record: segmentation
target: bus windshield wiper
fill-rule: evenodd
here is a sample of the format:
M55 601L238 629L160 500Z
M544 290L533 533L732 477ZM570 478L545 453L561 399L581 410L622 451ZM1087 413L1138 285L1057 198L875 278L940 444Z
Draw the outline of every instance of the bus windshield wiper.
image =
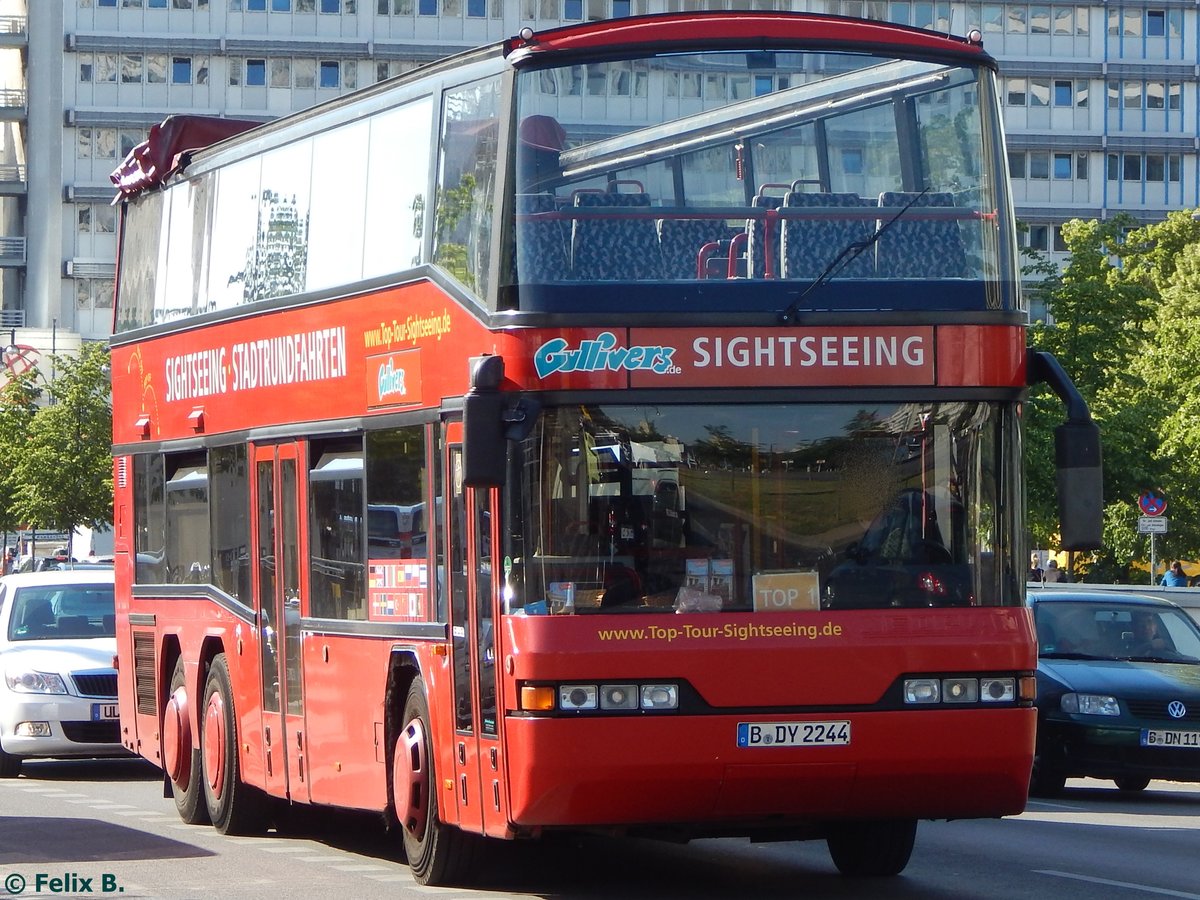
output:
M780 322L784 324L793 323L799 306L809 294L829 281L862 253L874 246L896 221L904 215L917 201L929 191L929 186L917 193L898 211L888 220L880 225L870 234L845 246L831 261L825 268L780 315Z

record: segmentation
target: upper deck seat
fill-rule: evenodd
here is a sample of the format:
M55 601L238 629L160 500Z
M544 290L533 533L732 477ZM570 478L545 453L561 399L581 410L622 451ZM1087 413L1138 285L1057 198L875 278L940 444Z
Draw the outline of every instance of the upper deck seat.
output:
M874 217L787 217L786 212L791 209L837 210L874 208L875 203L863 200L857 193L811 192L792 191L785 196L781 247L782 277L790 279L814 279L822 275L840 254L845 254L834 276L844 278L870 278L876 276L873 248L867 247L852 258L849 249L855 242L866 240L875 229Z
M563 220L552 215L557 211L555 197L548 193L518 194L516 198L516 246L518 279L527 282L542 282L559 280L569 276L569 265L567 231Z
M754 278L762 278L767 276L767 262L769 253L771 277L778 278L780 273L780 229L778 219L764 216L748 219L746 224L747 242L748 276ZM765 210L776 210L782 207L784 196L767 194L766 190L777 185L764 185L752 201L752 206Z
M963 278L967 276L966 252L958 221L952 218L919 218L921 207L955 207L952 194L944 192L918 194L914 192L884 192L879 195L880 222L886 224L902 209L916 198L911 207L887 227L877 242L877 268L880 277L929 279L944 278Z
M577 191L574 195L575 211L595 210L597 215L576 217L572 222L571 245L571 260L573 277L578 280L641 280L662 278L662 267L656 220L649 216L624 215L623 210L650 209L650 197L643 192L630 193Z
M697 279L698 275L698 257L701 249L710 244L732 239L736 234L722 220L711 219L663 218L658 221L659 240L663 266L663 277L670 279Z

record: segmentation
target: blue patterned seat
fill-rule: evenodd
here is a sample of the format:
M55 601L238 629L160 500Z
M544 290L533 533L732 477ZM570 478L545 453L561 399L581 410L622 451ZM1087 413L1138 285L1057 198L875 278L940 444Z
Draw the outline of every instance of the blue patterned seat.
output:
M954 207L953 195L945 192L927 193L919 196L912 192L882 192L879 198L879 205L893 210L880 212L880 221L885 224L902 208L917 197L911 208L890 225L879 239L877 246L877 266L880 277L897 278L961 278L967 275L966 253L958 222L954 219L924 219L916 217L922 207Z
M791 209L861 209L865 211L874 207L874 203L864 203L857 193L801 192L792 191L784 199L781 255L782 259L781 277L791 279L814 279L822 275L830 264L853 243L866 240L875 230L874 217L844 218L825 218L789 217L785 214ZM874 248L867 247L851 260L848 252L831 276L838 278L870 278L875 277Z
M537 194L520 194L516 196L516 249L518 278L525 282L542 282L559 280L569 277L567 233L564 220L540 214L552 214L556 212L555 198L550 193Z
M697 263L700 250L708 244L732 239L735 233L720 219L698 219L672 218L658 220L659 241L663 264L663 276L669 279L697 279L698 275Z
M581 280L642 280L663 278L656 222L652 217L621 216L621 208L650 208L650 197L643 193L595 192L578 191L574 196L575 210L612 209L612 214L575 218L572 223L571 258L574 279Z

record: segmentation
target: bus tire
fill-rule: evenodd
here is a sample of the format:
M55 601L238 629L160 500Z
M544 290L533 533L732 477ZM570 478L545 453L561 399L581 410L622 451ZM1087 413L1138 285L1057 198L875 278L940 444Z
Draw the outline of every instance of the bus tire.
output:
M394 744L392 764L392 802L401 833L403 848L415 880L422 885L462 884L473 863L476 839L453 826L441 822L438 813L438 795L428 703L422 678L418 676L412 682L405 701L401 729Z
M902 872L909 862L914 845L917 823L915 819L837 822L826 836L829 853L835 865L843 875L881 877L893 876Z
M202 785L207 812L214 827L222 834L260 834L267 829L267 797L241 780L237 733L237 719L226 657L222 652L213 659L206 681L201 729Z
M199 749L194 747L190 732L189 699L186 692L184 663L181 656L176 662L170 682L170 692L164 708L162 751L164 767L178 814L185 824L202 825L209 823L209 816L202 787L201 753Z
M1145 790L1148 786L1150 782L1150 778L1137 776L1125 776L1114 779L1115 784L1118 789L1123 792L1139 792Z
M1054 798L1060 796L1065 789L1066 775L1052 770L1047 770L1035 761L1031 775L1029 792L1031 796L1043 798Z

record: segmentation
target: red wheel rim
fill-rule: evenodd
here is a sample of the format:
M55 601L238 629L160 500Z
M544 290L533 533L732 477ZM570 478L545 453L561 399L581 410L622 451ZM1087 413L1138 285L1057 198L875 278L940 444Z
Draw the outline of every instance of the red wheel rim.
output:
M423 725L420 719L415 719L406 726L396 741L393 765L393 791L396 814L402 826L417 841L423 840L426 832L430 785L430 769Z
M225 760L225 740L224 703L219 692L214 692L209 698L205 714L204 729L204 767L208 784L215 797L221 797Z
M181 686L170 696L164 712L163 735L163 753L164 767L172 782L186 790L190 777L191 743L187 696L185 689Z

